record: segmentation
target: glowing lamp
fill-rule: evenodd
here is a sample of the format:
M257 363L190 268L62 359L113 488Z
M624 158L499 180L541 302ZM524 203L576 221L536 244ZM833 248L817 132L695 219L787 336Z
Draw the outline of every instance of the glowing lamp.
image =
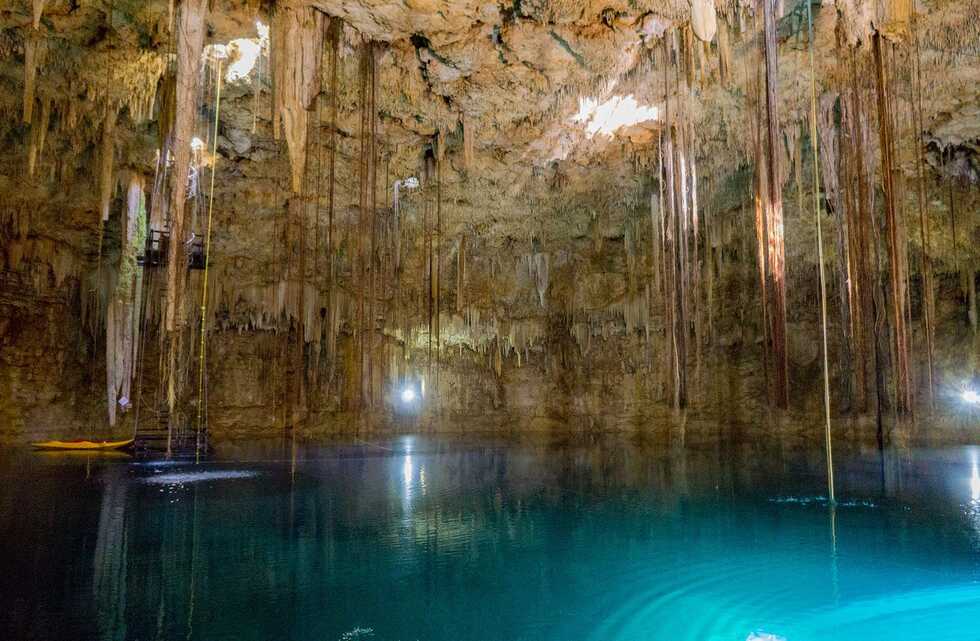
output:
M401 401L407 404L412 403L416 398L416 394L414 389L410 387L405 387L401 392Z
M980 405L980 394L973 390L967 389L962 392L961 397L964 402L970 404L976 405Z

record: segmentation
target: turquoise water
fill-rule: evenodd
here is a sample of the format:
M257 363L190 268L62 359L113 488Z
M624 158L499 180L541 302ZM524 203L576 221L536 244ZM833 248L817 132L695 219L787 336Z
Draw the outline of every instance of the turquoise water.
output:
M670 450L611 438L588 443L522 442L400 437L381 441L307 446L274 443L227 447L207 462L148 462L119 457L45 455L16 451L0 460L0 639L49 641L86 639L475 641L562 640L744 641L754 635L795 641L980 640L980 479L977 449L840 453L837 480L842 503L833 513L822 499L824 461L820 451L732 447L710 450Z

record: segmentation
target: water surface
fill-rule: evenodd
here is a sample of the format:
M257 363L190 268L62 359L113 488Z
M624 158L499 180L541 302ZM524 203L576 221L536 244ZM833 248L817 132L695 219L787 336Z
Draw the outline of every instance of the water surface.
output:
M140 461L124 456L66 456L15 451L0 459L0 639L53 641L86 639L468 641L568 640L739 641L768 634L791 641L980 640L980 479L977 449L840 453L837 480L842 505L832 511L824 500L823 453L777 447L728 447L711 450L666 449L613 438L589 442L517 442L435 437L399 437L387 440L311 445L272 443L225 446L209 461Z

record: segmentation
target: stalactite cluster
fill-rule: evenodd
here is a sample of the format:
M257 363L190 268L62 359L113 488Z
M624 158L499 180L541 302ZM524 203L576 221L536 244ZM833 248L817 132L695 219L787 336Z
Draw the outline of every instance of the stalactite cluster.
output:
M198 101L198 84L206 25L207 4L206 0L189 0L181 4L176 29L176 73L173 142L173 167L170 179L172 185L168 215L170 242L168 247L165 328L167 347L167 358L165 370L167 406L171 432L178 424L175 410L183 386L179 370L178 357L183 341L183 331L187 325L185 296L187 259L185 254L187 177L191 158L191 141L194 131L194 122Z
M488 36L448 38L425 17L407 32L396 8L380 27L372 4L342 20L300 2L278 1L237 22L220 23L203 0L183 0L145 17L124 6L98 15L98 39L85 43L63 36L64 15L49 2L34 0L21 23L0 33L0 53L17 71L6 136L28 187L9 208L13 213L64 186L55 206L76 205L63 229L47 222L4 233L3 266L39 283L37 290L76 282L82 353L104 358L109 422L119 424L120 398L147 392L143 407L179 432L190 413L207 411L206 390L188 393L187 373L208 349L229 357L200 367L215 390L244 375L235 366L259 354L267 384L250 398L219 399L236 408L274 404L272 424L301 433L347 411L364 425L398 406L398 389L418 388L420 420L438 421L480 403L506 409L546 386L579 412L616 393L631 410L656 401L695 414L721 408L727 395L767 390L769 408L799 412L812 408L815 327L825 331L829 405L836 416L875 416L882 438L890 420L942 408L953 384L969 385L971 369L950 353L960 329L976 327L975 160L968 108L936 91L939 72L967 59L968 36L936 41L941 26L971 15L969 6L935 17L902 0L839 7L694 1L679 9L609 12L589 31L587 16L543 26L530 8L513 25L487 9ZM187 263L207 227L212 197L217 231L203 308L197 306L206 280ZM123 272L149 248L142 232L163 240L163 257L128 281ZM228 117L216 126L215 88L228 84ZM221 44L238 23L256 26L257 38ZM187 340L191 328L204 329L204 342Z
M778 104L778 52L776 40L776 9L774 0L763 0L762 48L764 53L764 79L760 87L760 103L765 104L763 122L764 128L760 123L758 149L764 149L765 170L757 170L758 205L757 226L765 282L763 290L767 336L766 343L768 360L772 377L771 393L775 406L786 409L789 404L789 373L786 330L786 314L785 233L782 194L782 177ZM757 163L762 159L757 155Z

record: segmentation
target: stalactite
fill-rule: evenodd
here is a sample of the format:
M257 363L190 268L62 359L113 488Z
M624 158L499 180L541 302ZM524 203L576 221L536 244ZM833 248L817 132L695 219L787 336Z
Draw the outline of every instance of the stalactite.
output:
M899 46L893 45L891 49L888 84L890 100L889 110L892 115L892 140L896 212L898 239L896 262L901 266L902 282L901 281L904 334L905 357L907 365L908 396L910 413L914 412L917 399L915 349L912 313L911 277L909 267L910 245L911 241L907 230L910 218L906 210L906 198L908 182L903 169L902 146L896 141L905 137L912 126L910 113L911 99L899 101L899 84L902 74L901 69L910 69L909 47L902 47L902 62L898 63ZM911 80L906 85L911 92ZM913 159L909 158L909 163L914 163Z
M818 123L819 156L829 211L837 221L835 238L837 259L836 276L839 299L838 308L840 319L838 326L840 349L839 359L841 375L840 379L842 408L850 409L853 395L852 384L852 341L851 302L849 292L849 262L847 216L840 175L841 149L839 132L835 120L835 110L838 100L837 94L824 94L819 100Z
M466 243L467 239L465 234L462 234L458 242L457 259L456 305L456 311L461 314L465 307L466 275Z
M912 71L914 88L912 99L913 132L912 143L915 155L916 189L921 249L921 264L922 318L927 360L927 390L930 406L935 407L935 301L929 220L926 214L925 199L925 178L923 168L923 146L920 138L924 129L922 111L921 49L916 21L913 16L912 24L915 53Z
M957 213L955 195L955 178L951 176L948 180L948 206L950 214L950 224L951 246L952 260L954 272L956 278L958 291L958 299L964 293L963 280L964 272L958 245L958 235L956 225L956 217Z
M912 391L908 350L906 303L907 298L906 281L907 266L905 260L903 235L897 202L900 197L895 185L894 143L894 125L890 101L890 78L885 66L881 35L875 34L873 41L882 174L884 197L885 228L887 239L890 285L890 299L892 348L894 356L894 372L896 395L896 409L899 414L909 413L912 409Z
M169 216L169 207L172 190L168 179L171 174L171 159L173 155L173 144L176 110L176 74L167 72L160 81L157 92L158 97L157 130L157 153L154 180L151 190L149 225L152 230L165 230Z
M728 85L731 75L732 57L728 21L726 17L722 14L718 28L718 44L719 66L719 74L721 85Z
M973 333L977 335L978 329L977 289L976 287L977 270L969 267L966 272L967 286L968 320Z
M139 319L135 312L140 309L141 299L140 273L136 266L136 252L141 227L145 224L142 177L134 174L130 179L127 191L127 203L125 220L121 230L121 250L115 285L107 303L106 314L106 339L105 346L108 420L111 426L115 425L117 408L125 409L129 406L130 388L134 373L135 351L139 336Z
M672 114L670 101L671 89L668 65L664 65L665 87L665 125L661 147L663 172L661 178L666 184L666 209L664 225L665 291L664 301L667 350L665 355L671 380L670 389L671 404L677 410L687 405L686 372L686 338L687 332L684 275L685 260L683 246L686 240L684 213L686 207L681 168L682 151L678 139L682 127L676 124L677 118ZM681 58L675 48L675 63ZM676 63L673 69L679 74Z
M289 316L295 320L295 331L287 334L287 341L291 346L290 363L285 382L291 407L289 426L295 429L302 421L305 414L305 377L306 367L305 354L306 332L308 327L307 318L306 227L307 229L306 200L308 193L291 197L287 205L286 246L284 260L291 272L295 269L295 277L287 277L287 291Z
M766 217L769 252L768 259L769 294L771 303L770 330L772 345L774 391L776 406L786 409L789 403L788 364L786 349L786 307L785 258L783 216L778 145L780 140L777 95L778 71L775 14L775 0L764 0L764 35L767 141L767 184Z
M99 206L100 218L103 223L108 220L110 211L110 203L112 198L114 185L114 177L113 173L115 150L115 127L118 114L114 108L108 107L104 117L101 138L100 169L99 174Z
M50 122L52 107L52 102L50 98L45 98L42 102L42 107L39 121L32 125L28 152L27 173L28 177L32 178L35 176L38 158L42 155Z
M714 244L714 230L711 224L710 210L705 206L704 211L704 245L705 267L705 278L707 286L706 302L707 338L710 345L714 335L714 296L716 276ZM709 191L711 186L709 181L708 185Z
M156 116L157 124L157 145L161 152L171 146L176 118L176 75L172 71L163 75L159 83L157 91L157 99L158 111Z
M767 211L768 192L766 188L768 171L764 160L763 143L763 106L761 72L761 65L758 69L754 89L755 101L753 107L752 127L754 162L753 185L754 221L756 240L756 258L759 280L762 317L763 349L763 372L770 403L773 399L773 387L771 381L772 358L770 337L771 333L770 317L771 315L769 289L767 274L769 262L768 224Z
M207 0L185 0L180 6L177 31L177 63L173 141L172 189L170 203L170 237L167 266L167 283L165 324L168 345L165 375L171 439L177 420L175 412L180 385L177 368L177 355L180 348L179 330L185 326L183 293L187 266L185 254L185 205L194 123L198 105L197 91L206 26Z
M793 176L797 194L797 211L801 212L805 212L803 185L803 131L794 132L795 141L792 156ZM803 129L804 123L799 123L800 128ZM787 134L788 139L791 134ZM789 140L786 141L790 145Z
M648 315L649 304L647 299L646 290L640 293L632 292L628 292L622 306L622 314L623 320L626 330L628 336L632 336L637 330L644 330L648 327L649 313Z
M368 316L367 384L368 390L368 401L371 407L375 406L376 373L377 351L377 301L380 284L380 269L378 251L378 213L377 202L378 180L378 110L377 106L378 80L377 66L378 50L376 46L371 46L369 53L371 59L369 63L370 72L369 105L370 130L369 149L369 197L368 204L371 223L371 234L369 250L369 260L370 280L368 290L369 299Z
M323 14L311 7L295 7L290 4L280 4L277 8L270 26L271 49L274 53L273 72L274 96L274 127L278 131L280 121L289 152L292 172L291 186L294 193L301 193L304 179L307 160L309 120L310 109L320 90L320 65L323 31Z
M32 25L34 30L38 30L40 27L41 20L46 2L48 0L32 0Z
M825 429L825 445L828 491L828 498L831 505L835 504L834 472L832 450L830 384L830 377L827 328L827 300L820 202L820 186L818 120L815 61L814 57L815 39L811 8L807 3L808 43L810 82L810 139L812 151L813 189L813 198L818 254L821 326L823 388ZM796 157L800 158L797 173L800 184L799 190L801 195L800 210L802 215L802 144Z
M336 273L334 212L335 208L337 136L338 116L338 93L339 53L342 30L342 22L338 19L330 19L330 87L329 94L330 130L329 134L328 191L327 272L328 276L327 295L327 306L329 317L327 342L330 365L327 384L329 390L333 382L337 358L337 333L335 328L341 322L335 299Z
M698 197L698 185L697 164L693 152L690 156L691 176L690 182L691 206L691 221L693 253L691 267L693 278L692 296L693 302L693 315L695 350L695 377L696 383L700 388L701 382L701 354L703 335L701 305L701 280L702 274L699 248L700 230L700 217ZM693 127L689 134L689 140L693 140Z
M107 406L109 425L114 426L116 422L116 411L118 386L117 377L117 351L119 336L119 328L116 322L116 314L117 306L115 300L111 300L107 306L106 315L106 338L105 347L106 369Z
M441 400L440 391L442 358L441 295L442 221L442 166L445 148L445 138L441 130L435 141L436 149L435 159L436 181L436 199L435 258L433 288L434 288L435 322L434 330L436 338L436 365L434 387L436 394L436 407L439 408Z
M673 313L674 325L674 342L675 392L674 405L677 409L687 406L687 347L689 327L688 298L689 287L687 258L688 250L688 223L689 219L686 165L686 151L683 125L678 114L675 118L673 142L674 159L672 166L674 195L673 230L674 292L675 296Z
M275 55L273 68L275 95L274 106L277 110L273 117L281 120L290 160L292 196L289 200L287 216L285 258L287 269L291 271L295 260L296 280L291 279L288 287L295 292L290 297L291 316L295 319L295 331L291 336L291 372L284 381L291 392L291 424L294 429L304 420L306 413L306 386L307 374L306 343L311 329L308 290L307 257L307 203L312 197L307 183L311 176L308 166L309 149L311 142L310 131L313 121L311 114L320 91L320 77L323 43L323 14L310 7L279 6L270 25L270 36Z
M122 393L127 399L131 397L131 383L135 377L142 329L141 324L142 316L140 312L143 307L143 279L144 273L142 269L135 269L135 256L142 246L147 228L144 183L142 175L133 173L127 191L126 226L126 252L122 253L129 266L134 268L135 274L132 289L132 303L129 307L131 334L130 345L126 348L129 360L127 367L128 374L124 379Z
M37 74L38 69L42 63L45 51L45 41L37 29L33 29L26 34L24 40L25 71L24 84L22 119L25 124L31 124L33 119Z
M475 135L473 121L473 116L464 111L461 116L463 133L463 165L466 169L470 169L474 167L474 155Z
M312 127L316 134L309 137L310 143L314 145L316 154L316 166L315 175L310 176L313 183L310 201L312 208L313 228L313 252L312 287L315 294L314 298L319 299L323 289L320 265L322 215L321 208L322 202L321 191L323 182L322 167L323 91L321 86L321 92L316 96L313 110L317 116ZM323 331L326 324L322 317L314 314L315 305L305 317L304 322L306 329L304 340L309 346L309 356L306 360L304 375L317 402L319 400L319 388L323 339ZM321 71L326 67L323 63L326 51L328 21L324 19L321 23L322 31L319 67Z
M433 304L432 233L430 221L431 197L430 185L434 172L434 159L427 151L423 157L423 164L422 173L425 190L423 196L420 240L423 257L420 261L419 304L419 310L426 310L426 379L431 381L432 367L433 321Z
M672 145L674 158L668 169L671 175L672 193L671 199L673 203L671 215L672 227L672 245L671 249L672 267L672 289L674 296L671 315L673 323L672 334L673 343L674 407L678 409L685 407L687 402L686 393L687 332L685 266L685 253L684 246L686 242L685 217L686 200L683 185L682 171L678 169L683 157L679 142L675 138Z
M168 285L166 325L168 332L174 332L183 322L181 315L183 275L186 265L184 254L185 205L188 169L190 164L191 142L198 102L197 89L206 26L205 21L207 9L207 0L186 0L180 7L177 32L177 73L176 78L173 156L174 154L170 224L171 230L168 263Z
M868 165L865 158L871 155L867 150L868 132L861 97L863 90L858 81L856 57L852 51L848 58L849 84L846 100L842 100L842 120L847 140L842 146L847 185L845 202L849 216L847 222L849 266L850 304L854 343L855 385L855 404L858 412L868 412L871 393L871 380L875 377L874 305L873 298L875 279L871 259L872 246L870 236L872 225L872 194L868 184Z
M637 248L635 224L628 219L624 225L623 238L623 246L626 269L627 293L630 294L636 291L637 285Z
M691 25L694 33L698 38L704 42L710 42L714 39L717 28L715 4L713 0L692 0L691 5Z
M684 70L686 77L687 89L693 89L695 81L695 70L694 43L695 35L693 29L693 25L688 25L684 32L682 41L683 51ZM699 3L706 4L712 4L707 0L698 0Z
M673 203L667 197L668 189L672 189L673 179L668 180L667 164L671 153L669 147L669 131L665 133L663 129L658 133L658 177L660 197L659 218L659 248L661 280L661 297L664 319L663 323L665 330L663 355L664 365L662 370L668 377L673 371L673 331L672 310L673 298L671 272L672 258L668 258L670 222L668 218L672 211ZM665 391L670 388L666 380L663 387ZM669 111L669 100L665 101ZM674 384L672 375L670 385Z
M662 170L658 174L658 190L650 194L650 256L651 280L655 292L662 295L662 274L661 270L662 250L662 241L661 228L663 212L663 195ZM662 142L658 138L658 148Z
M360 118L359 197L357 227L355 235L356 279L358 289L357 324L355 332L356 360L356 405L359 409L370 396L369 384L371 371L368 360L371 356L371 350L374 320L367 317L369 291L368 278L374 278L372 247L365 248L368 224L374 225L374 212L372 206L374 198L373 166L375 151L375 108L372 101L375 91L374 83L375 47L374 42L365 42L360 53L359 98Z
M537 294L540 307L545 308L545 299L550 283L550 260L548 254L541 252L535 252L521 256L517 265L517 273L519 281L526 281L532 284Z

